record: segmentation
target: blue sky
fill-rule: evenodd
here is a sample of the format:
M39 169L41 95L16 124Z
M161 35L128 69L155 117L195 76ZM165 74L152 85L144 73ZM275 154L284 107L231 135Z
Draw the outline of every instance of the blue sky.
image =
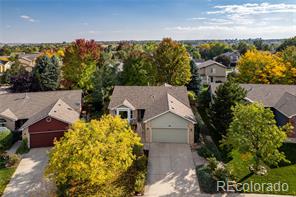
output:
M164 37L171 37L178 40L185 39L227 39L256 38L260 37L265 38L286 38L296 35L296 1L294 0L224 0L0 0L0 42L54 42L71 41L78 38L83 38L101 40L140 40L161 39Z

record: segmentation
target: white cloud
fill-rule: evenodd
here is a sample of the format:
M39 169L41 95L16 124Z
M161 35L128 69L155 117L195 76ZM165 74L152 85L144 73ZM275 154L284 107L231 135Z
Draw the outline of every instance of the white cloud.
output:
M32 22L36 22L38 21L33 18L27 15L22 15L19 17L26 21Z
M296 20L292 20L296 13L296 4L289 4L281 3L277 4L265 3L257 4L259 3L246 3L244 4L218 5L213 7L214 11L210 11L206 12L209 16L207 18L203 17L198 17L186 19L191 21L195 20L199 20L201 23L201 25L216 26L249 26L251 29L253 26L272 25L277 25L290 26L296 24ZM215 15L215 18L212 17Z
M214 8L219 10L215 11L210 11L206 13L211 14L237 14L242 15L259 14L278 13L296 13L296 4L285 4L283 3L277 4L263 3L259 4L255 3L251 4L252 3L245 3L247 4L243 4L239 5L238 4L228 5L219 5L214 7Z
M98 31L91 30L87 32L90 34L96 34L97 32Z
M266 39L270 38L274 38L275 34L279 38L285 38L293 36L296 29L296 25L290 26L265 26L257 27L250 28L246 26L230 26L208 25L201 25L199 26L181 26L169 27L165 28L166 35L171 36L175 38L179 38L184 39L184 38L191 39L222 39L229 38L233 39L236 38L241 39L252 38L256 38L261 37Z
M186 19L188 20L205 20L207 18L203 17L195 17L191 18Z

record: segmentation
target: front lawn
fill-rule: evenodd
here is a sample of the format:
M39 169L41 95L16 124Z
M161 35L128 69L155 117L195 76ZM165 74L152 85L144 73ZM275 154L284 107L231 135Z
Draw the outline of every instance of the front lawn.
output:
M0 196L2 196L2 192L3 193L6 186L9 182L16 168L14 167L10 168L1 168L0 171Z
M258 192L259 193L279 194L292 195L296 195L296 165L292 165L290 166L283 167L272 169L270 170L266 176L262 176L254 175L247 179L245 182L251 183L252 180L253 183L277 183L280 181L281 184L286 183L287 183L289 187L288 192L278 191L279 192L275 191L271 192L264 190L266 191Z

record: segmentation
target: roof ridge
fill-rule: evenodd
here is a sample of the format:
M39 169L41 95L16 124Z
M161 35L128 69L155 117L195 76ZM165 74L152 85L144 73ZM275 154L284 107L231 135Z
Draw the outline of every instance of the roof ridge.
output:
M30 92L11 92L3 94L0 94L0 96L4 96L16 94L38 94L47 93L62 92L71 92L78 91L82 92L82 90L80 89L76 89L78 90L60 90L50 91L46 91Z
M48 113L48 116L50 116L52 112L52 111L56 106L59 102L61 102L65 104L66 104L60 97L55 103L54 101L54 105L53 105ZM70 106L69 105L69 107L70 107Z

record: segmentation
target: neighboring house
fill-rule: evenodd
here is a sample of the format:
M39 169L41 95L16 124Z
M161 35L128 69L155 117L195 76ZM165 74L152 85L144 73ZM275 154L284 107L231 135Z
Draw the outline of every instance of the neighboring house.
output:
M9 128L11 130L17 132L22 132L22 137L27 138L29 147L37 147L52 146L54 138L59 139L74 121L79 120L81 109L82 90L69 90L67 91L32 92L28 93L9 93L0 95L0 126Z
M226 72L227 68L224 65L212 60L210 60L200 63L196 63L197 69L198 67L198 71L202 80L202 84L219 83L225 82L227 78Z
M257 84L240 84L240 86L247 90L247 95L245 99L249 102L258 102L263 103L264 106L270 108L273 112L278 126L282 126L290 122L294 127L293 132L289 134L289 138L296 138L296 85L279 85ZM216 89L220 85L216 84L211 84L210 89L212 95L215 94Z
M228 52L218 55L220 56L214 57L214 59L215 61L217 57L221 56L225 56L229 58L230 62L230 67L235 67L240 57L240 53L238 51L234 51L232 52Z
M182 143L189 144L194 144L194 124L197 124L189 103L186 87L181 86L177 87L166 85L162 86L115 86L108 108L111 114L120 116L128 120L132 127L141 137L144 144L148 144L152 142Z
M10 69L12 64L14 63L10 61L9 60L9 56L0 56L0 76L8 69Z
M36 62L36 60L40 55L40 53L36 53L32 54L20 54L18 58L19 61L22 66L29 72L31 72L35 66Z

